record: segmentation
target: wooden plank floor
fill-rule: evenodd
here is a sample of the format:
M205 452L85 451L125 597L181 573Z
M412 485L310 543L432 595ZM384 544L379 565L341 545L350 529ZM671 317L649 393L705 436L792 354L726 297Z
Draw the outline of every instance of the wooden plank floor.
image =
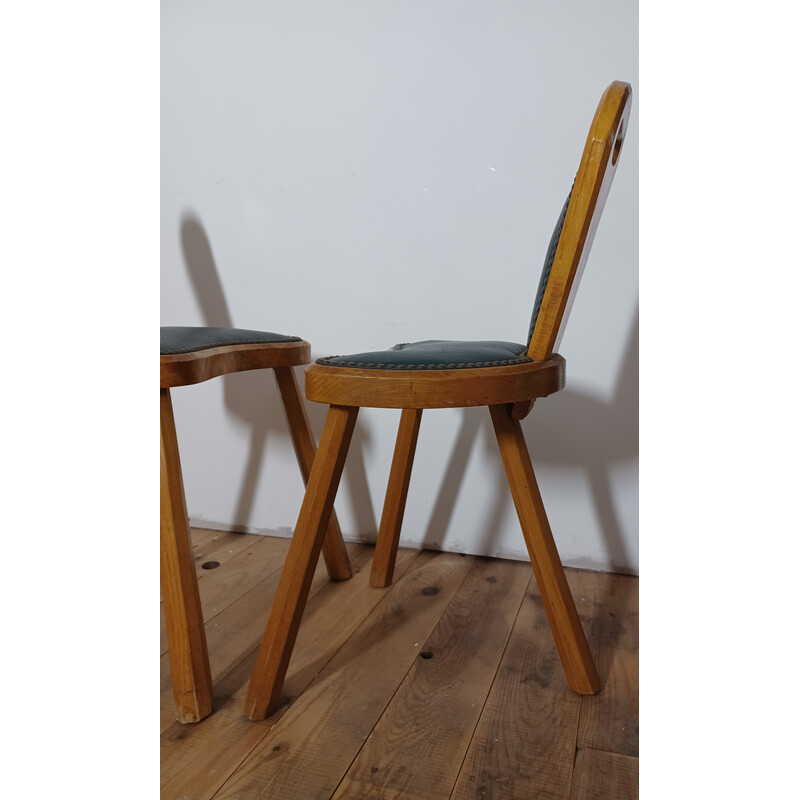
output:
M284 704L268 721L252 722L242 714L244 698L289 542L285 539L193 529L193 540L214 684L214 713L197 725L174 722L162 612L161 693L161 795L164 800L307 800L335 798L403 800L532 799L638 798L638 578L579 570L566 571L605 688L594 697L578 697L566 685L529 563L425 551L400 550L392 587L374 590L368 583L373 547L347 544L356 573L350 581L332 583L319 563L284 688Z

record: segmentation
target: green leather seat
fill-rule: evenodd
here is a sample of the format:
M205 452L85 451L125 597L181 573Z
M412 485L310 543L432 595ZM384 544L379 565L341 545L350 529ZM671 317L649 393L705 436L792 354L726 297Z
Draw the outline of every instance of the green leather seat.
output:
M516 365L531 362L526 354L531 340L547 285L572 194L570 190L558 219L549 243L536 294L526 344L498 341L471 341L427 340L414 343L399 344L387 350L326 357L317 359L316 363L324 366L360 369L423 370L468 369Z
M502 366L529 362L526 355L527 345L501 341L467 341L427 340L414 343L399 344L388 350L322 358L317 360L317 364L352 368L412 370L435 369L460 369Z
M175 355L219 347L247 344L263 344L302 341L299 337L245 329L216 327L201 327L168 326L161 327L160 348L160 355Z

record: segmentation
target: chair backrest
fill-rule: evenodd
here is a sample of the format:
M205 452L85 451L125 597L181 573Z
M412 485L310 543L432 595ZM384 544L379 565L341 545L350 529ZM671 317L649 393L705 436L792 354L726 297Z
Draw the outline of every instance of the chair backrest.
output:
M547 360L559 344L595 234L616 169L630 114L632 90L628 83L615 81L604 92L592 122L574 184L562 211L550 242L536 299L529 334L528 357L536 361Z

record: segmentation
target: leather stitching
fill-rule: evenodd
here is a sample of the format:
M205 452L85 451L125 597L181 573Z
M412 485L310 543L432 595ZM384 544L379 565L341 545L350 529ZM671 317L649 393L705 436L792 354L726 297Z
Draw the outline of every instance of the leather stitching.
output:
M463 363L435 364L372 364L361 362L334 362L334 360L343 356L331 356L317 359L316 363L325 366L353 367L363 369L410 370L431 370L464 369L516 365L534 362L526 356L522 356L512 359Z

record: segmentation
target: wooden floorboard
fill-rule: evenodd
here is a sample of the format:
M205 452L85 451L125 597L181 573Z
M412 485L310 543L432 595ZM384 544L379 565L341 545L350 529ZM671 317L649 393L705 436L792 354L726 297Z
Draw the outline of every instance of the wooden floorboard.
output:
M578 747L607 751L638 757L638 579L631 576L597 573L591 573L595 587L595 606L589 636L594 645L593 652L603 686L601 693L582 699L581 716L578 734Z
M384 598L313 683L296 699L293 713L285 715L215 798L270 797L300 800L331 797L408 671L420 654L420 648L436 625L472 565L473 559L441 553L423 552L417 559L407 580L396 581ZM428 588L438 589L433 593L425 593Z
M530 569L526 564L492 559L478 559L452 599L433 632L421 647L417 658L355 760L335 795L335 799L426 797L432 800L446 800L450 795L500 662L530 577Z
M488 798L567 800L570 793L581 698L568 688L537 585L529 566L525 565L530 580L503 659L452 796L456 800ZM586 626L586 611L592 605L586 594L591 592L591 573L569 570L568 578L582 622Z
M575 766L572 792L569 800L638 800L638 758L600 750L585 749L578 751Z
M162 764L166 757L175 763L165 775L162 768L163 798L210 797L238 767L250 751L264 738L284 712L291 709L283 708L263 723L254 723L244 716L242 710L259 643L266 624L267 608L255 632L254 643L248 655L220 681L215 683L215 699L220 698L220 705L202 727L202 737L199 742L187 742L180 729L185 727L176 722L172 727L176 737L171 758L162 751ZM324 566L320 562L312 588L288 671L284 691L285 696L297 696L303 691L385 594L389 590L373 590L368 583L371 550L353 558L354 578L343 582L326 581ZM400 550L396 566L401 576L417 556L416 551Z
M214 713L200 723L183 725L173 720L168 658L162 655L161 796L163 800L343 799L432 800L485 798L582 800L586 798L638 798L638 579L580 570L566 572L604 687L598 695L581 698L568 689L529 563L400 549L393 586L377 590L368 584L373 548L356 544L347 545L356 572L350 581L329 582L322 562L318 566L286 679L282 706L268 720L253 723L241 711L288 543L286 539L192 530L214 685ZM200 561L220 561L216 569L201 570Z
M231 741L235 752L242 747L246 739L237 740L239 728L231 727L245 720L242 713L244 698L280 576L279 571L242 596L205 627L209 644L215 710L201 725L183 725L172 718L167 685L162 684L162 709L166 704L170 725L162 735L162 769L161 776L165 797L171 796L167 787L186 780L197 770L201 772L199 783L206 785L205 765L218 761L220 750L225 750ZM361 571L359 567L369 556L361 546L348 544L347 548L357 573L353 579L342 583L329 581L322 561L318 564L309 594L309 601L304 618L307 624L302 627L291 665L319 657L317 643L321 636L315 635L318 608L339 612L343 594L353 594L357 589ZM337 613L334 619L322 620L328 625L324 639L330 649L336 646L334 623L342 624L343 616ZM255 730L254 725L244 728L250 736ZM213 767L217 774L223 770L219 763Z
M192 549L196 564L196 572L205 621L207 622L270 573L281 569L290 543L289 539L274 537L217 532L219 537L210 538L204 547ZM162 602L161 623L161 655L167 652L166 632Z

